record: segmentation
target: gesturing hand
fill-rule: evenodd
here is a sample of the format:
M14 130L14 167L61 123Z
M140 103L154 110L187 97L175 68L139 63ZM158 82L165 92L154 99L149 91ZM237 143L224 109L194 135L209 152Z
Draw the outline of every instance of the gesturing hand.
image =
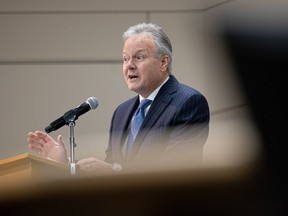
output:
M98 159L94 157L90 157L88 158L82 159L77 162L77 166L79 167L81 171L85 171L87 173L91 174L103 172L104 173L110 173L115 172L112 170L113 164L108 163L104 161Z
M50 136L48 134L41 131L36 131L34 132L30 132L29 131L27 140L29 144L28 147L32 150L36 152L40 155L47 158L61 162L67 164L68 162L66 150L65 146L62 140L62 136L60 135L58 136L57 141L57 142Z

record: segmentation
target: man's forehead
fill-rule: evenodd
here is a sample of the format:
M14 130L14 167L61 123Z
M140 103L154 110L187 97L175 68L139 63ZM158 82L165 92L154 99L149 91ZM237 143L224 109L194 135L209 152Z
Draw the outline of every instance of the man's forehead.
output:
M143 52L147 51L147 48L140 48L142 47L133 49L129 50L131 49L127 50L123 49L123 54L132 53L136 53Z
M148 51L152 49L153 50L155 49L155 45L153 41L150 37L149 39L146 37L139 37L140 36L136 37L130 38L125 42L123 49L123 53L131 52L135 53L137 52Z

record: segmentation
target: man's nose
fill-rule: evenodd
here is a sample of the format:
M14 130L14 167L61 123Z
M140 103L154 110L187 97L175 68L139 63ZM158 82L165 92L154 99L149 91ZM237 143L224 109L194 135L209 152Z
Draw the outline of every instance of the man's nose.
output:
M128 62L127 66L129 70L134 70L136 67L134 63L133 59L130 59Z

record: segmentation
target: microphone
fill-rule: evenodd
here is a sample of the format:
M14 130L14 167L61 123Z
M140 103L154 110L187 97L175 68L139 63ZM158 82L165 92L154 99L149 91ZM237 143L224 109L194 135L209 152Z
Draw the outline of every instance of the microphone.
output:
M50 125L45 128L46 133L51 133L49 132L55 131L65 125L67 125L69 124L71 120L77 120L79 116L80 116L92 109L96 109L98 106L98 100L94 97L89 97L86 101L77 107L68 111L61 117L50 123Z

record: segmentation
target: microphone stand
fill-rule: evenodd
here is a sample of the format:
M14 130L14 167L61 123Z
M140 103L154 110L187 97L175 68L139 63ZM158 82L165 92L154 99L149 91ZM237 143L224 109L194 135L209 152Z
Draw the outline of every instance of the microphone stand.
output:
M76 169L75 152L75 146L76 148L74 133L75 122L76 121L72 120L69 122L70 132L70 160L69 164L70 172L71 175L76 175Z
M75 152L75 148L76 146L74 134L75 120L77 120L74 110L69 110L71 111L66 112L63 117L66 123L70 128L70 159L69 164L70 174L72 175L76 175L76 169Z

